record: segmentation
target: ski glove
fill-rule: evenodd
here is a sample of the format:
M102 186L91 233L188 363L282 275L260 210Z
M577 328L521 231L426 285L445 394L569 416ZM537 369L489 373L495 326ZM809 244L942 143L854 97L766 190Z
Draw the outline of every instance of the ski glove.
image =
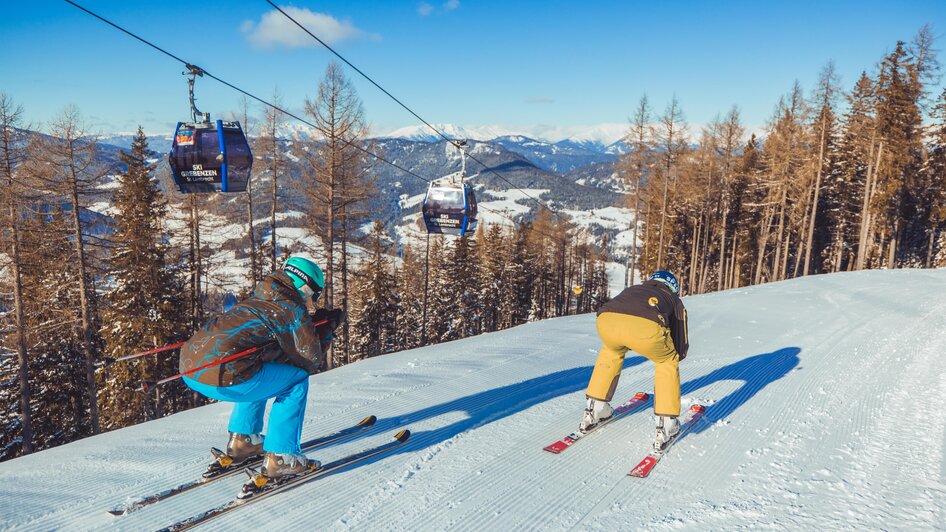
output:
M333 336L333 332L343 323L347 320L347 313L341 309L330 309L320 308L310 315L314 323L324 321L326 322L316 326L316 330L319 336L323 351L327 350L331 343Z

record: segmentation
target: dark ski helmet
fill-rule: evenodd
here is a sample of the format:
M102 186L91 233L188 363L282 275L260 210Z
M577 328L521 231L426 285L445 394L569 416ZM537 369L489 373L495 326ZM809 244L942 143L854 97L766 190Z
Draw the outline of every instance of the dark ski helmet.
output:
M650 275L649 280L655 280L663 283L668 286L673 294L678 295L679 293L679 284L677 279L671 272L664 270L659 270Z
M288 274L293 281L295 288L302 294L304 298L311 297L313 301L318 299L324 286L324 275L320 267L312 261L302 257L294 256L288 259L283 267L283 271Z

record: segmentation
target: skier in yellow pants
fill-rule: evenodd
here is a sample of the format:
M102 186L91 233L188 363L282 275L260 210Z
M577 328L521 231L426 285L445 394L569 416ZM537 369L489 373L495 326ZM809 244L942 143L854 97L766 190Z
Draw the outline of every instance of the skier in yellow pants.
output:
M671 272L661 270L656 272L643 284L628 288L598 309L597 330L603 343L586 392L587 404L579 430L586 432L613 414L609 403L612 399L618 382L626 353L631 349L655 363L655 414L657 426L655 449L661 451L679 430L680 398L679 362L685 358L688 348L686 310L679 296L679 284Z

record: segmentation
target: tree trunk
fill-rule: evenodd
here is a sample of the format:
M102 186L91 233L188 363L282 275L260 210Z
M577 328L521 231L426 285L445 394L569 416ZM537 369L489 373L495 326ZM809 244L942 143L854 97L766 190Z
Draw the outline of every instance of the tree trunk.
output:
M792 236L791 231L787 231L785 237L784 244L784 248L782 257L782 261L780 265L779 272L779 280L785 280L787 275L787 268L791 238Z
M634 275L637 268L638 229L640 217L640 191L643 169L639 166L635 191L635 206L633 224L631 252L630 269L630 282L625 284L634 285Z
M886 262L887 268L892 269L895 267L895 263L898 246L900 239L900 220L899 217L894 220L894 227L891 233L891 239L889 244L887 261Z
M804 269L801 276L807 276L810 271L810 261L812 252L813 240L813 235L816 222L817 211L820 194L820 186L822 178L823 169L824 149L826 130L827 125L825 123L826 118L823 118L820 138L818 162L811 215L809 222L805 256Z
M95 379L95 361L96 351L93 338L91 304L88 284L86 260L79 209L80 209L78 183L78 178L74 163L70 162L71 178L71 195L73 215L73 237L75 241L79 283L83 348L85 353L87 388L90 419L93 434L98 434L100 430L97 403L97 395ZM70 145L71 161L75 161L75 155Z
M925 268L932 268L932 262L936 231L935 227L932 227L929 232L929 238L928 245L927 254L925 262Z
M192 325L195 330L202 325L203 317L201 291L202 263L197 198L194 194L190 196L191 218L191 299Z
M18 225L20 217L15 194L16 186L13 178L14 144L15 127L18 113L15 108L10 112L12 105L8 107L6 98L0 101L0 133L3 137L3 168L7 177L6 197L8 204L10 243L9 257L13 287L15 340L17 356L21 430L22 452L28 454L33 452L33 436L31 400L32 396L25 326L22 273L21 274L22 258L20 254L19 229Z
M329 139L330 147L330 155L329 170L327 192L328 196L327 203L327 225L326 232L327 242L324 246L327 254L325 285L326 303L328 307L334 308L334 253L335 231L335 197L336 145L334 137Z
M250 266L250 272L251 290L260 277L257 259L257 254L253 216L253 204L251 187L252 177L247 185L246 197L247 199L247 222L250 245L249 246L251 263Z
M800 226L799 227L799 239L797 247L797 250L792 271L793 273L792 278L798 278L802 260L805 255L806 249L806 238L801 237L807 231L809 216L813 213L809 212L813 204L811 200L811 193L806 190L806 202L804 211Z
M278 146L276 138L276 121L273 119L271 132L272 138L272 165L271 169L272 173L271 194L270 229L272 271L277 270L277 256L278 252L277 241L277 227L276 223L277 201Z
M873 191L874 176L876 173L880 160L883 147L883 141L879 142L876 159L877 163L874 164L873 150L869 150L868 170L865 185L858 249L856 266L856 270L863 269L867 253L867 242L869 235L871 220L869 209L870 205L870 201ZM873 138L870 146L873 147Z
M739 239L738 241L739 234L737 230L733 236L733 241L731 255L731 260L729 270L729 275L727 283L727 289L738 288L738 278L737 274L738 266L738 247Z
M21 268L21 259L19 249L19 232L17 226L17 212L11 200L10 208L11 256L11 271L14 288L14 311L16 335L15 339L17 351L20 398L22 448L24 455L33 452L33 437L31 407L31 388L30 383L25 328L25 322ZM12 191L12 177L9 183Z
M773 207L766 206L763 211L763 217L762 222L765 228L760 234L758 246L758 252L753 284L760 284L762 277L764 258L772 223L771 219L774 213L770 211L775 208Z
M694 235L691 243L690 258L688 266L687 286L686 288L688 293L696 293L696 271L697 267L696 260L698 253L700 237L702 232L702 216L698 219L694 218Z
M708 209L703 210L708 213L705 215L703 224L705 228L703 232L703 236L698 265L699 275L699 293L705 293L706 289L706 281L709 267L707 265L709 252L711 225Z
M719 243L720 246L718 266L719 268L717 284L717 291L723 290L726 285L727 274L726 245L727 222L728 214L728 198L726 198L724 191L723 207L720 222L721 227Z
M776 242L776 251L772 265L772 271L776 281L784 279L780 273L781 269L780 266L782 262L782 251L783 239L785 239L785 224L787 200L787 186L781 186L782 192L779 207L779 218Z
M430 233L428 232L426 236L424 271L424 284L422 308L422 317L421 346L426 346L428 342L428 334L427 330L428 320L429 279L430 245Z
M348 274L347 251L347 221L343 221L342 225L341 252L340 262L342 289L342 309L347 312L349 307L348 302ZM350 363L349 321L345 320L343 327L342 358L344 364ZM379 332L378 338L381 337Z
M663 199L661 215L661 219L659 233L659 239L657 261L655 266L658 270L663 267L663 249L665 224L668 196L670 175L669 174L669 162L668 165L668 174L665 178L663 193Z

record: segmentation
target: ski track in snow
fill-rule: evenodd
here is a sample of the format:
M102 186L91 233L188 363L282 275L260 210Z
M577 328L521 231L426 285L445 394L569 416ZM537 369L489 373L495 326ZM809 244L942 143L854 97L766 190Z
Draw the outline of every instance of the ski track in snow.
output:
M946 339L945 269L833 274L689 298L691 355L681 363L684 409L696 401L709 407L704 421L682 439L646 480L626 476L650 447L654 423L649 408L633 413L557 456L541 448L574 429L581 415L584 390L599 346L592 315L568 317L355 363L314 377L303 437L307 438L334 431L373 413L380 419L372 431L310 453L324 462L387 440L402 426L412 429L412 439L398 451L314 481L207 523L201 530L264 529L297 530L637 530L876 529L943 530L946 515L946 374L941 368ZM208 446L224 444L229 405L219 403L0 464L0 530L154 530L232 498L243 480L239 477L223 480L116 519L104 511L126 500L196 478L209 458ZM652 388L653 364L629 352L614 403Z

